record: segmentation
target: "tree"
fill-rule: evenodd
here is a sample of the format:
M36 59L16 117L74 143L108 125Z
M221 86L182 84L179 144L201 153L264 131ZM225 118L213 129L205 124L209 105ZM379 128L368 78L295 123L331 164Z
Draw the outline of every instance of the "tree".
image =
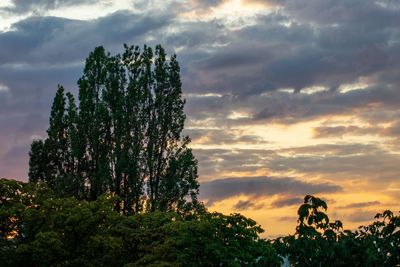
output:
M319 198L307 194L304 199L304 204L301 205L298 210L298 225L295 234L280 238L277 239L275 243L279 254L289 256L290 262L296 266L331 266L331 257L329 257L333 250L330 247L329 239L325 238L331 234L336 227L341 227L341 222L330 223L328 217L325 213L327 206L326 202Z
M299 224L294 235L279 238L273 243L258 236L264 231L254 221L239 214L224 215L216 212L212 213L204 211L183 213L169 212L153 212L124 215L114 209L114 197L110 194L103 195L93 201L79 200L73 197L58 198L46 183L25 183L12 180L0 179L0 256L3 266L280 266L281 261L277 255L288 256L292 266L398 266L400 262L400 216L388 211L377 214L373 223L367 226L362 226L356 231L342 230L341 224L337 222L331 223L324 212L327 207L325 201L312 196L306 196L305 202L299 209Z
M48 137L44 141L40 140L35 140L32 142L30 154L30 164L29 173L30 181L44 181L52 188L58 191L60 195L64 195L64 179L67 175L69 169L68 150L68 141L69 141L66 117L66 100L63 87L59 85L51 109L51 114L49 120L49 127L47 131Z
M360 226L358 231L343 230L343 224L339 221L331 222L325 212L327 208L325 201L313 196L307 195L304 199L304 203L299 208L298 212L299 218L298 220L299 224L296 228L296 233L285 237L281 237L275 240L274 245L277 251L281 255L288 256L290 262L295 266L395 266L400 265L400 216L396 216L390 211L386 211L375 216L376 221L368 226Z
M34 140L31 145L31 149L29 153L30 160L29 161L29 178L31 182L39 182L37 181L47 179L44 177L48 177L47 170L47 163L46 165L47 160L46 149L44 148L44 144L42 140Z
M378 213L375 217L376 221L367 226L360 226L357 232L358 236L364 244L371 244L368 247L369 257L376 261L382 266L398 266L400 263L400 215L395 215L391 210L387 210L382 213Z
M271 266L280 266L281 262L275 250L269 242L259 237L259 233L265 232L256 222L239 214L224 215L219 212L201 214L196 220L180 221L167 226L168 240L164 246L167 251L163 250L166 255L175 255L180 266L262 266L266 267Z
M95 200L103 193L111 192L119 196L115 207L125 213L136 213L144 210L155 211L181 211L197 205L198 184L197 179L197 161L188 146L190 138L182 135L185 118L179 65L175 55L168 59L164 49L159 45L153 49L145 45L142 51L138 46L125 46L124 53L113 56L106 52L103 47L97 47L88 55L82 77L78 80L79 92L79 103L77 107L73 97L69 92L65 97L64 90L60 85L55 97L52 108L47 138L43 141L37 140L33 142L30 154L30 182L44 181L61 196L74 196L79 199ZM47 173L43 168L38 162L45 162Z
M203 212L187 216L172 212L154 212L135 214L126 216L115 211L112 196L104 195L93 201L78 200L72 197L66 198L57 198L51 190L43 183L24 183L10 180L0 179L0 186L0 231L0 256L3 266L280 266L279 259L272 245L257 236L263 230L252 220L238 214L226 215Z

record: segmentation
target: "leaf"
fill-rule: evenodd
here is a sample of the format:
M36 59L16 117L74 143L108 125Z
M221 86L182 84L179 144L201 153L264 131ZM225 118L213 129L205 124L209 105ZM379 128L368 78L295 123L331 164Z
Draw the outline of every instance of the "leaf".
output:
M303 221L305 217L306 218L309 214L309 210L311 209L311 205L307 204L303 204L299 207L298 212L298 213L300 221Z

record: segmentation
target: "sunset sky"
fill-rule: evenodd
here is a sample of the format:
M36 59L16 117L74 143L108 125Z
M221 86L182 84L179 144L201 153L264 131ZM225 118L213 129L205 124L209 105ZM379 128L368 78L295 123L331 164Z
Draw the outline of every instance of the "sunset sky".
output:
M200 197L210 210L226 213L239 212L254 219L263 226L268 237L294 233L297 209L305 194L312 194L327 200L329 218L342 220L346 229L369 223L376 213L385 209L400 210L400 1L394 0L241 0L177 1L39 0L1 0L0 5L0 176L26 181L28 170L28 153L32 140L45 137L52 100L59 83L77 95L77 80L81 75L85 58L94 47L101 45L113 53L121 52L124 44L148 45L162 44L169 54L176 53L180 62L187 117L185 131L192 139L192 147L199 162Z

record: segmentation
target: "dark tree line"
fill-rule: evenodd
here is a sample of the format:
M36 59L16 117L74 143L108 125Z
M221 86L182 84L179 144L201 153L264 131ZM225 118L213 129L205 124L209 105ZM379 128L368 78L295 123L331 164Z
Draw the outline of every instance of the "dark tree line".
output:
M249 266L271 267L280 265L280 260L272 245L258 236L263 230L254 221L239 214L225 215L218 213L209 213L204 210L196 213L153 212L125 215L115 210L113 197L104 194L93 201L78 200L72 197L66 198L57 198L48 186L42 183L24 183L13 180L0 179L0 265L5 267L28 266L72 266L123 266L127 267L142 266L187 267L205 266L209 267L218 266L234 267Z
M356 266L365 267L400 266L400 214L393 214L390 210L376 215L374 223L367 226L362 226L356 231L344 230L341 221L331 221L325 212L327 208L326 202L316 197L307 196L298 211L298 225L294 234L273 240L264 239L259 236L263 231L256 222L239 214L224 215L216 212L212 213L199 209L193 213L153 212L125 215L115 210L115 198L110 194L106 194L93 201L79 200L73 197L59 199L45 183L24 183L13 180L0 179L0 252L1 266L186 266L224 266L228 267L243 266L281 266L282 257L286 257L292 266L312 267L325 266L339 267Z
M117 196L117 209L127 213L136 213L145 210L152 211L183 210L197 204L198 185L197 178L197 162L188 146L190 139L181 135L184 126L185 116L183 109L185 102L182 97L179 65L174 54L168 59L164 50L159 44L154 50L146 46L141 50L138 46L125 46L124 53L113 56L105 52L104 47L97 47L87 58L82 77L78 80L79 92L79 100L77 105L71 92L65 94L63 86L59 86L53 103L47 132L48 136L45 140L36 140L31 144L29 178L33 182L44 181L60 196L73 196L78 199L95 200L103 193L112 192Z

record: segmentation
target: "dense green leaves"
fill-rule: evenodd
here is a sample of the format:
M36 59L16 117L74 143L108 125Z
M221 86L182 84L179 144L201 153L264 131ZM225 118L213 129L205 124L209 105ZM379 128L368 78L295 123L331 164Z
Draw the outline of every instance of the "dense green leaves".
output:
M173 212L152 212L127 216L115 211L112 198L103 195L94 201L80 201L74 198L56 198L46 187L1 179L0 184L2 206L0 210L2 224L0 242L0 256L2 260L2 266L230 266L279 266L279 259L272 245L258 236L263 230L252 220L237 214L228 216L217 213L203 212L186 216Z
M299 224L294 235L278 238L273 243L258 236L264 231L254 221L239 214L226 215L191 209L184 214L173 212L153 212L125 215L115 210L115 199L109 195L102 195L94 201L77 200L76 198L59 198L44 184L25 183L2 179L0 183L0 256L3 266L280 266L281 259L277 255L286 256L294 266L397 266L400 262L400 216L388 211L378 214L375 222L356 231L343 230L341 221L330 222L325 213L326 202L314 197L305 199L305 203L299 208ZM313 216L312 224L308 224L309 220Z

